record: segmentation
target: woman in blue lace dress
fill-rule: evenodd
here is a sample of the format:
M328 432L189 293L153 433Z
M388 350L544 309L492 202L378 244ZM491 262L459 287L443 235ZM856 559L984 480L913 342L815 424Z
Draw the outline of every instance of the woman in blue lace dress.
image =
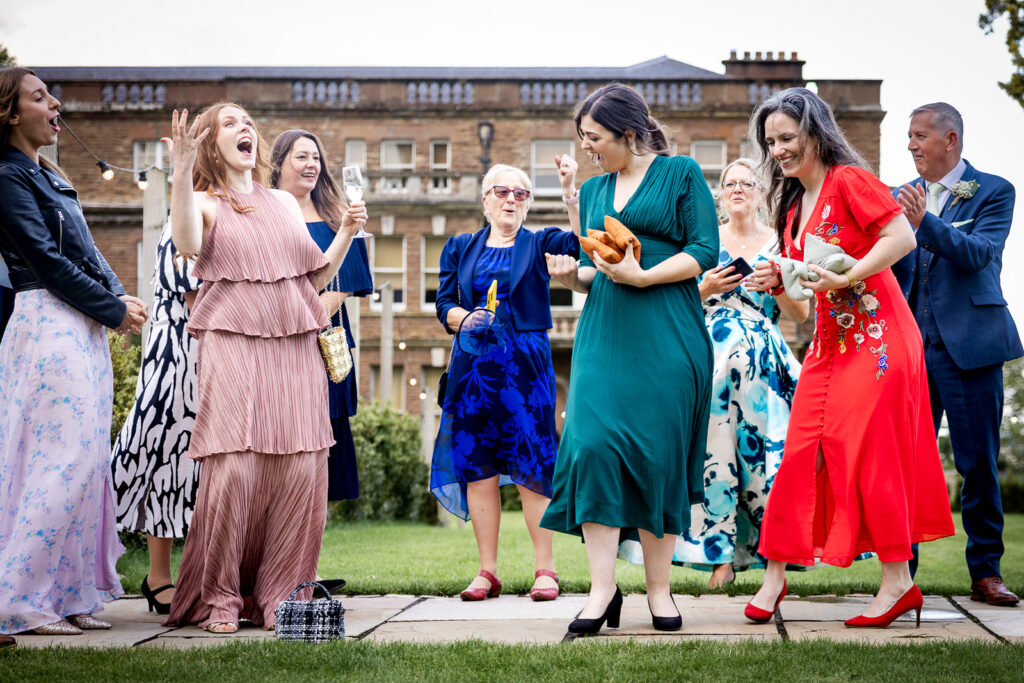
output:
M555 380L547 331L552 325L546 255L578 255L579 247L576 233L552 227L534 232L521 228L531 203L531 185L528 175L518 168L496 164L483 178L483 207L490 224L476 233L457 235L447 241L442 252L436 307L439 319L449 333L457 335L461 324L474 308L485 306L491 285L496 282L496 317L505 332L503 342L479 355L463 351L454 343L446 388L440 399L443 411L432 460L431 490L446 509L464 519L472 519L480 557L480 573L461 594L462 600L479 600L500 595L501 583L497 576L497 548L501 506L499 484L516 484L522 498L524 514L534 547L536 580L530 594L534 600L552 600L559 594L552 556L552 532L538 527L551 495L551 480L558 445L554 419ZM563 196L573 202L576 163L564 156L557 161L563 186Z

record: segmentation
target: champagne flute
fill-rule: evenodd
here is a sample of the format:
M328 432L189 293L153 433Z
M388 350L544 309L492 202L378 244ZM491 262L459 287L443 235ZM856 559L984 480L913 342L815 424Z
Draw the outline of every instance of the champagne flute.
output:
M342 172L343 190L349 202L356 202L362 200L363 192L363 180L360 168L358 165L343 166ZM364 238L371 235L360 226L359 230L352 236L355 238Z

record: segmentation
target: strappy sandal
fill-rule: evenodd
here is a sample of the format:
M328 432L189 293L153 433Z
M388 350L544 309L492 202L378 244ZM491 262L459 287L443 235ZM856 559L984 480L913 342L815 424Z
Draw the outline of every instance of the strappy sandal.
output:
M540 588L534 587L528 592L533 601L548 601L556 599L560 592L560 590L557 586L552 588ZM540 569L535 571L535 578L545 576L553 579L559 585L560 579L556 573L552 571L544 569Z
M212 622L206 625L205 630L210 633L217 634L232 634L237 632L239 627L237 623L231 622Z
M463 601L479 601L488 598L495 598L500 595L502 587L501 580L486 570L481 570L478 575L489 581L491 585L490 588L468 588L460 593L460 596Z

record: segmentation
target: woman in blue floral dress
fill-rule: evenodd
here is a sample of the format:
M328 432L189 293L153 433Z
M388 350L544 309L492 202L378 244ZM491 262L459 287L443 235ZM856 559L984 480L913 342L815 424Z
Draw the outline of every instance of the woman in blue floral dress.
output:
M795 302L783 292L776 296L744 287L742 275L726 265L741 255L752 267L768 268L777 254L777 241L771 229L757 220L764 193L751 160L739 159L727 166L721 175L719 203L727 221L720 226L719 264L704 274L699 285L708 331L712 340L714 360L709 426L703 473L705 499L701 504L692 506L690 528L678 537L672 562L713 572L707 586L714 589L734 580L736 571L765 565L757 553L760 524L771 484L780 464L800 364L784 341L778 326L780 315L802 322L809 316L809 302ZM620 547L620 557L642 564L639 543L627 540Z
M474 308L485 306L492 283L497 282L497 319L506 333L504 342L478 356L453 345L446 389L439 397L443 411L432 460L431 490L445 508L464 519L472 519L480 557L480 573L461 594L462 600L479 600L500 595L501 583L497 576L497 548L501 506L499 484L517 484L535 552L535 583L529 594L535 600L553 600L559 593L552 555L552 532L538 527L551 495L551 481L558 444L554 421L555 380L547 331L552 325L546 255L578 255L579 247L576 233L553 227L534 232L521 228L531 202L530 179L521 169L497 164L483 178L483 207L491 224L474 234L461 234L447 241L442 252L436 310L447 331L457 335L461 324ZM576 165L572 158L557 159L565 193L571 192Z

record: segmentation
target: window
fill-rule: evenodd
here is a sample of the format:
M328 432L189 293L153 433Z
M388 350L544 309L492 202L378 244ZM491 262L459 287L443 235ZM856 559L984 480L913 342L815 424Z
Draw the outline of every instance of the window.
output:
M702 140L691 142L690 156L700 165L709 184L713 188L717 188L719 175L726 164L726 145L724 141Z
M395 365L392 372L391 392L389 398L394 408L399 411L404 412L405 408L405 393L404 370L403 366ZM372 399L376 400L380 398L380 364L370 366L370 391Z
M382 171L412 171L414 167L414 142L409 140L384 140L381 144L380 166Z
M386 281L390 281L393 294L393 310L405 310L405 249L404 236L393 236L375 235L371 242L371 266L373 273L373 281L378 287ZM371 310L381 311L381 305L379 301L371 301Z
M345 144L345 165L358 165L364 172L366 169L366 142L362 139L348 139Z
M447 237L443 236L424 236L421 250L422 258L421 266L422 280L421 290L422 294L421 309L430 311L434 310L439 283L440 261L440 256Z
M531 145L531 179L534 195L538 197L547 196L557 196L561 194L561 188L556 167L554 163L554 156L567 154L574 158L575 146L573 140L534 140Z
M449 140L432 140L430 144L430 165L431 175L429 181L429 191L433 193L444 194L453 192L453 177L447 173L451 168L451 146Z
M449 170L451 167L450 152L450 141L446 140L432 140L430 148L430 166L431 170Z
M144 169L151 166L167 170L169 180L173 174L172 167L172 157L163 141L158 140L154 141L134 141L133 150L133 168Z

